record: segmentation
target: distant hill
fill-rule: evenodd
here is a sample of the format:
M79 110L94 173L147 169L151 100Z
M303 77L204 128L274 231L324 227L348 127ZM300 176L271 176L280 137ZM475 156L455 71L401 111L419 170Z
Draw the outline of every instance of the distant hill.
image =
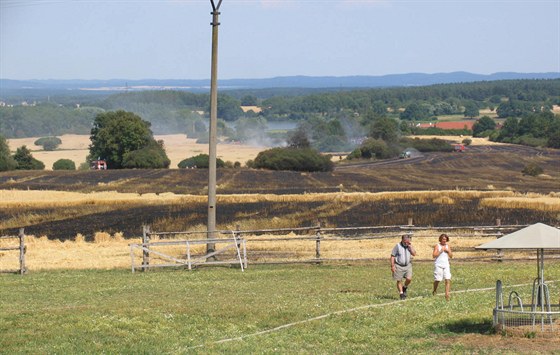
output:
M322 76L318 77L304 76L292 76L258 79L233 79L219 80L219 86L221 90L234 89L294 88L371 88L390 87L423 86L437 84L523 79L560 79L560 72L538 73L526 73L504 72L485 75L465 72L427 74L421 73L395 74L379 76ZM18 92L40 90L91 92L114 92L148 90L181 90L197 92L204 92L209 90L210 80L173 79L165 80L158 79L130 80L123 79L101 80L20 80L0 79L0 97L13 92Z

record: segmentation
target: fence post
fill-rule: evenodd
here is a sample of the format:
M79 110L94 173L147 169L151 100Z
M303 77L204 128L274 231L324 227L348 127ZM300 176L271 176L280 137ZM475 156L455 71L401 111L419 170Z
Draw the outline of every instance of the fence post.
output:
M148 246L150 239L150 226L146 225L143 225L143 233L142 248L143 252L142 267L142 271L144 272L148 270L149 264L149 260L150 256L148 251L145 250Z
M236 226L236 230L234 231L236 243L237 243L237 249L240 250L241 244L240 240L239 242L240 232L239 234L240 229L240 225L238 223Z
M20 228L19 231L19 248L20 253L19 255L20 269L20 273L22 276L25 272L26 274L25 257L26 250L24 238L25 240L24 229L24 228Z
M318 228L316 232L316 259L320 259L321 257L320 249L321 237L321 223L319 222L318 224Z
M413 226L413 218L411 217L408 218L408 224L406 225L410 226Z
M243 238L240 232L240 226L238 223L236 226L235 237L236 241L237 239L237 250L243 255L242 258L243 268L246 269L248 261L247 262L246 247L246 241L241 239Z
M503 257L503 253L502 249L497 249L496 252L496 259L501 262ZM499 227L501 226L501 220L502 219L498 218L496 220L496 226ZM497 235L497 239L498 239L502 237L502 234L500 230L498 230Z

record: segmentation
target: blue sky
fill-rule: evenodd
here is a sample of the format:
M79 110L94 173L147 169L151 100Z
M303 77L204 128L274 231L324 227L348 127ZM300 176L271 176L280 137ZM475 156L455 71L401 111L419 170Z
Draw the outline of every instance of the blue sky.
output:
M222 0L219 33L219 79L264 78L295 75L319 76L380 75L417 72L430 73L465 71L481 74L509 71L518 72L560 72L560 0L495 1L491 0L440 0L436 1L360 0ZM98 0L94 1L68 0L0 0L0 79L208 79L210 75L211 31L211 0Z

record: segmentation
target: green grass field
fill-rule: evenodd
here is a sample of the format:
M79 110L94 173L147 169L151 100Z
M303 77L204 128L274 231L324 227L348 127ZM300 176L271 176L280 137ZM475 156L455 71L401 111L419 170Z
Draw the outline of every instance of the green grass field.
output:
M536 275L536 260L526 262L452 263L453 293L451 302L446 302L443 295L431 296L432 263L417 263L414 268L415 275L408 300L398 301L388 262L352 265L253 266L243 272L235 268L204 268L192 271L180 270L162 270L132 273L128 270L94 271L61 271L33 272L24 276L5 274L0 276L0 354L30 353L36 354L119 353L137 354L228 353L278 353L350 354L359 353L437 353L492 352L490 345L466 343L462 341L466 334L476 334L489 338L501 335L491 335L492 311L495 301L495 281L500 278L504 284L504 295L515 289L526 302L530 301L531 282ZM551 280L560 276L560 263L554 261L546 264L545 277ZM560 295L560 284L556 281L549 284L552 299L557 300Z

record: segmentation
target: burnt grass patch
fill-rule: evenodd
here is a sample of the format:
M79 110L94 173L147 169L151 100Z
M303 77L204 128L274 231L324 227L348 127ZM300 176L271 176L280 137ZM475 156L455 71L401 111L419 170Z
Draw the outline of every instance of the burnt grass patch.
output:
M338 226L391 225L402 225L407 223L408 218L412 218L415 225L428 226L466 226L489 225L495 224L496 219L500 219L502 224L529 224L538 221L543 223L558 224L558 215L554 212L547 212L524 209L495 208L480 206L480 199L458 201L454 204L420 203L410 200L379 201L373 202L364 202L328 219Z
M535 192L544 194L560 191L560 150L542 149L505 145L471 147L464 153L430 153L417 160L367 161L338 167L332 172L310 173L245 169L217 169L217 194L297 194L327 192L355 192L469 190L510 190L518 192ZM289 218L289 225L295 227L313 226L318 223L330 227L392 225L403 225L411 217L416 225L448 226L465 225L492 225L498 217L505 224L525 224L539 222L557 224L559 219L558 213L519 209L481 207L479 199L469 199L447 204L409 200L389 200L358 203L334 201L320 202L299 202L217 203L217 225L242 226L245 221L262 220L262 228L269 228L265 223L273 218ZM112 233L122 232L128 238L142 235L142 224L149 224L156 231L173 231L188 230L207 223L207 203L190 203L186 205L171 204L159 205L120 205L102 208L94 205L43 209L22 208L0 209L0 218L9 220L21 215L34 214L32 221L17 227L25 227L26 234L64 240L73 238L80 233L90 240L97 231ZM0 189L75 191L80 192L112 191L143 194L148 193L207 194L208 171L203 169L131 170L81 171L16 171L0 172ZM536 163L545 169L545 177L524 176L520 171L528 163ZM12 234L18 231L0 231L0 234Z
M235 229L238 223L242 230L244 222L251 222L257 219L263 222L262 229L271 228L265 224L274 218L289 219L289 227L304 227L313 226L320 222L323 227L339 227L393 225L405 225L409 218L413 218L414 224L421 226L458 226L493 225L498 217L504 224L529 224L537 221L555 225L558 221L557 213L522 209L511 209L480 207L478 199L459 201L452 205L445 205L429 203L419 203L415 200L404 200L365 202L358 204L342 202L285 202L223 203L217 205L217 221L219 229L226 224L231 229ZM206 225L207 219L207 203L192 203L186 204L136 206L128 208L116 208L111 210L25 226L25 233L29 235L46 236L50 239L71 240L80 232L90 242L96 232L106 232L111 234L122 232L125 238L139 237L142 233L142 224L150 225L154 231L183 231L192 230L194 226ZM42 209L32 210L26 209L26 213L47 214L52 210ZM17 230L0 231L0 234L17 234Z
M274 171L247 169L217 169L217 194L293 194L342 191L349 192L366 192L461 189L468 190L508 189L513 191L547 193L560 190L560 150L501 145L472 147L465 153L426 153L421 159L413 160L404 159L391 161L366 161L356 164L339 166L332 172L305 173L288 171ZM113 191L135 193L171 193L203 195L207 194L208 171L204 169L138 169L133 170L79 171L9 171L0 173L0 189L19 189L76 191L80 192ZM528 163L535 163L543 167L546 177L524 176L521 171Z

